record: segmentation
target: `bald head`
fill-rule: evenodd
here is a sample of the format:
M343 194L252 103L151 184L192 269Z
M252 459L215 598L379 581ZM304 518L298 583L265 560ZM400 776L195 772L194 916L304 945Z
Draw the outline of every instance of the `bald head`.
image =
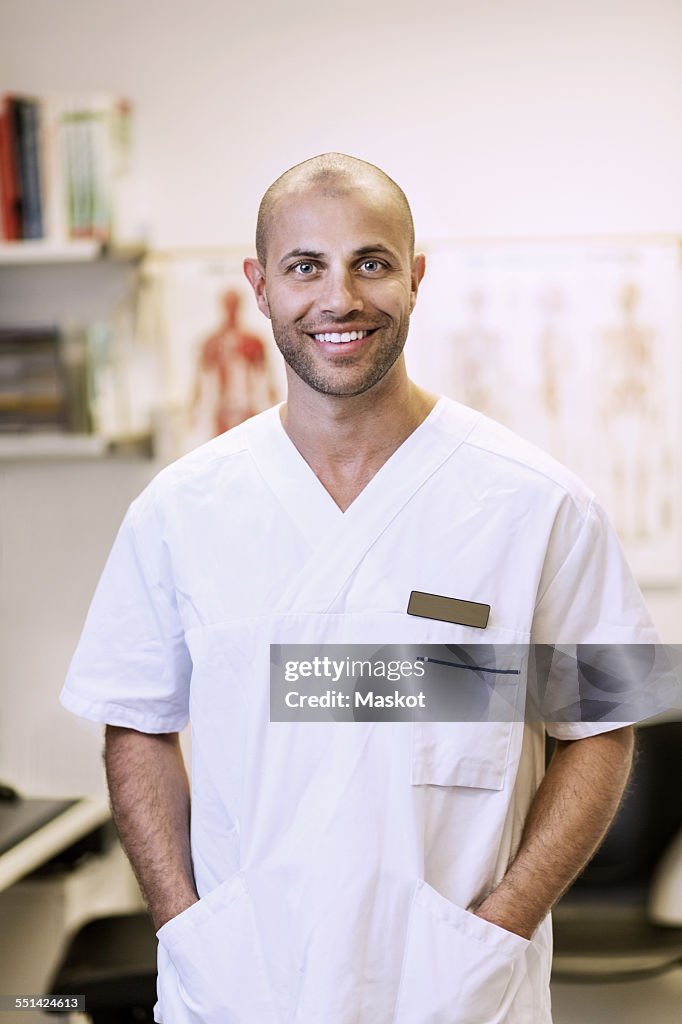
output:
M262 266L266 265L268 237L280 200L295 194L302 194L308 191L335 197L346 195L355 190L376 194L377 198L392 202L403 221L410 257L414 256L414 226L411 212L406 196L397 184L379 168L368 162L339 153L328 153L307 160L294 166L282 174L267 190L259 206L256 233L256 247L258 259Z

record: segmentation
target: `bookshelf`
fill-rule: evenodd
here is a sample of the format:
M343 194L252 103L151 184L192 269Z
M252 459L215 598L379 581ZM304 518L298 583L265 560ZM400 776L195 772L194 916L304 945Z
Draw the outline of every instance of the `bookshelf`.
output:
M61 434L44 432L46 433L0 435L0 462L51 459L77 459L100 458L107 454L107 445L105 440L95 435Z
M88 239L66 242L58 242L46 239L0 243L0 266L9 266L67 262L71 263L88 261L98 258L101 246L94 240Z
M0 243L0 266L24 266L65 263L69 264L90 262L101 259L108 259L116 262L141 260L145 254L145 247L141 245L111 246L103 244L93 239L85 239L60 242L48 239L39 239L4 243Z
M137 342L137 311L144 232L135 198L132 106L127 99L108 94L47 94L40 96L6 93L0 97L0 461L97 458L122 450L128 455L148 454L148 419L128 388L139 384L140 357Z
M0 435L0 462L35 461L48 460L63 461L108 458L134 459L139 458L153 458L154 454L151 436L143 436L125 441L110 442L106 439L97 435L40 432L33 434L16 434Z
M43 240L32 242L13 242L0 245L0 329L9 327L30 337L31 332L48 324L64 337L79 336L84 343L91 329L105 326L115 334L122 324L133 332L135 327L141 261L144 255L143 246L111 247L87 239L59 244ZM112 436L111 432L79 433L48 426L39 430L0 430L0 463L21 461L99 459L121 454L135 458L150 456L149 436L138 433L134 436Z

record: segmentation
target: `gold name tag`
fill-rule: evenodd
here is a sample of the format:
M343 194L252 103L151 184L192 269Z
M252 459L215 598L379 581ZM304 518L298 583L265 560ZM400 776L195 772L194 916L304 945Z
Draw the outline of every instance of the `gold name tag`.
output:
M483 629L487 627L490 611L490 605L464 600L445 597L412 590L407 609L407 614L450 622L455 624Z

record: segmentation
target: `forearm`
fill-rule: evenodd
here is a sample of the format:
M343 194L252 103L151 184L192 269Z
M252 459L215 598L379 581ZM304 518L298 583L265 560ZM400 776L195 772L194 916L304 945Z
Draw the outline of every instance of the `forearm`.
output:
M617 810L631 768L634 736L632 728L625 728L574 741L558 741L554 755L529 811L517 854L504 878L475 911L480 916L528 938L597 849Z
M105 764L114 818L122 844L132 865L148 904L156 929L197 900L191 861L189 833L190 798L188 781L177 734L152 735L107 725L105 744Z

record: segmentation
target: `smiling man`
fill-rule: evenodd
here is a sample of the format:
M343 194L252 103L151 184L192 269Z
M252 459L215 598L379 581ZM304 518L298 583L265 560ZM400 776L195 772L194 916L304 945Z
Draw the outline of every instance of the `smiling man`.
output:
M245 271L287 364L288 402L236 427L164 470L132 505L122 525L90 611L61 699L71 710L107 724L106 765L118 830L149 903L159 940L158 1022L190 1024L550 1024L551 907L594 850L617 807L631 762L632 729L603 722L270 722L269 644L490 644L656 643L656 634L609 525L590 491L554 461L475 411L419 389L406 375L403 349L426 260L415 251L411 213L401 189L379 169L352 157L327 153L288 170L266 192L258 217L257 258L245 260ZM549 677L548 707L564 707L575 698L565 673ZM191 797L177 735L190 719L193 730ZM412 591L434 596L441 614L411 606ZM558 740L550 768L544 773L545 731Z
M245 260L245 269L261 311L271 319L274 337L287 365L288 401L281 416L289 436L341 509L345 510L399 444L419 425L435 405L437 399L418 388L407 378L403 355L411 315L425 268L424 255L414 253L414 227L406 196L388 176L371 165L339 155L328 155L290 169L269 188L260 204L256 235L257 260Z
M353 172L349 163L334 157L317 163L312 161L287 172L267 191L260 208L256 239L258 261L247 260L245 268L261 309L271 320L276 341L291 370L288 387L309 387L326 394L355 396L373 387L394 367L406 342L410 316L425 267L424 256L414 257L414 231L409 207L401 190L379 171L358 161ZM290 246L293 239L307 240L303 245ZM265 267L270 266L266 295Z

